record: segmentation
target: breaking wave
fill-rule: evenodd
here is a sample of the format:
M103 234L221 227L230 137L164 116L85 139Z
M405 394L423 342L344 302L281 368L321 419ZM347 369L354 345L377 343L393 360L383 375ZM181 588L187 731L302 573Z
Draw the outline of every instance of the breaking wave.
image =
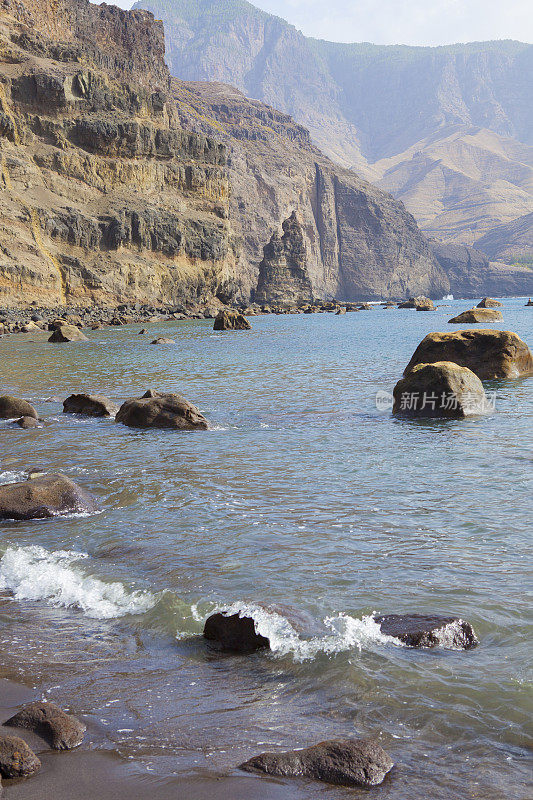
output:
M371 614L358 619L342 612L324 619L325 635L303 638L287 619L274 611L251 604L236 603L232 606L216 609L229 615L237 613L241 616L250 616L254 619L256 632L269 639L271 650L278 656L290 655L297 661L313 660L319 654L331 655L356 650L362 651L385 645L404 646L402 642L394 637L382 633L379 625Z
M151 593L144 591L128 591L121 582L107 582L85 574L76 563L88 557L86 553L63 550L51 552L39 546L28 546L24 547L8 547L0 561L0 589L11 591L16 600L45 601L51 605L79 609L88 616L100 619L109 619L131 614L142 614L154 606L157 600Z

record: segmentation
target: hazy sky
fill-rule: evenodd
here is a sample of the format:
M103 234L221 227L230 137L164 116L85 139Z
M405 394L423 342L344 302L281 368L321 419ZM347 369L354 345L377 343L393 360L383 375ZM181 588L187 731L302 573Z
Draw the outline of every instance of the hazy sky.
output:
M533 0L327 0L256 0L253 4L287 20L308 35L335 41L354 42L367 41L379 44L419 44L434 45L460 42L510 38L533 42ZM134 0L118 0L117 4L129 9Z

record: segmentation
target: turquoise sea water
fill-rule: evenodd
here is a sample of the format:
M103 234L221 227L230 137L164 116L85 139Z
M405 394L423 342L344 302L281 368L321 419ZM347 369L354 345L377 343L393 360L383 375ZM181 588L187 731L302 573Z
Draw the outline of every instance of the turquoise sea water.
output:
M470 306L469 301L454 301L434 313L375 310L337 317L330 314L256 317L251 332L213 333L211 320L148 325L146 337L136 325L89 332L89 342L51 346L41 334L0 338L0 390L31 399L47 422L40 430L0 425L0 481L17 480L34 466L65 472L99 497L104 511L96 516L0 524L0 641L5 673L50 689L49 696L87 716L95 747L118 749L160 783L177 775L239 775L234 766L259 751L307 745L334 736L378 736L398 766L373 796L393 800L470 798L524 800L531 797L531 673L528 659L531 636L531 563L533 378L486 385L497 392L496 414L465 421L403 421L375 408L376 391L391 391L420 340L431 330L450 330L447 319ZM119 401L150 388L180 392L197 405L214 426L206 432L135 431L109 421L62 415L62 400L73 391L95 390ZM412 650L382 636L370 616L374 611L456 613L473 623L481 645L469 652ZM249 608L273 640L276 652L237 657L216 655L200 637L204 618L216 607ZM533 310L521 299L505 299L504 323L490 326L515 331L533 347ZM283 781L288 797L367 797L367 792ZM301 611L318 624L312 639L299 638L283 618L284 605ZM258 777L259 797L281 782ZM175 345L151 346L148 342L161 335L175 339ZM281 608L279 616L267 616L262 606L271 602Z

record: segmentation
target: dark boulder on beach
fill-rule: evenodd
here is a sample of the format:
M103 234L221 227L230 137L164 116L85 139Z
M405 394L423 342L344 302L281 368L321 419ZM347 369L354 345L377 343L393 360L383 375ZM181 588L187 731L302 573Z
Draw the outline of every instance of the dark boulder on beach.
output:
M55 328L55 329L51 336L49 337L48 342L55 343L59 343L77 341L87 341L87 337L77 326L65 324Z
M7 419L15 419L23 417L30 417L37 419L38 417L37 412L30 403L25 400L8 395L0 396L0 418Z
M243 314L238 312L226 309L219 312L215 318L213 330L217 331L232 330L251 330L251 325Z
M39 475L22 482L0 485L0 519L28 520L46 518L73 513L89 513L99 510L98 504L93 496L67 477L59 473L52 473L44 475Z
M10 779L28 777L36 773L41 768L41 763L39 759L23 739L15 736L0 736L0 774L2 778Z
M312 779L332 784L346 786L358 786L368 788L380 785L395 763L377 742L359 739L325 741L304 749L285 752L260 754L240 765L240 769L249 772L259 772L274 776Z
M404 416L430 418L461 418L486 413L492 409L489 403L480 379L469 369L448 361L442 361L429 364L418 364L397 383L393 391L394 400L393 413Z
M73 394L66 398L63 404L63 412L66 413L97 417L108 417L113 416L118 412L118 407L106 396L83 393Z
M42 427L38 419L30 416L23 416L18 419L13 421L12 423L17 425L23 429L32 429Z
M471 624L458 617L448 616L417 614L392 614L374 617L379 625L382 633L396 638L411 647L426 648L442 647L453 649L470 649L476 646L479 642Z
M487 330L464 330L451 333L436 332L428 334L417 347L404 373L406 376L417 364L441 361L450 361L470 369L482 380L511 379L533 374L533 356L527 344L511 331Z
M477 308L495 308L502 307L503 303L495 299L489 297L485 297L478 303Z
M197 408L180 395L172 393L161 393L150 390L140 398L126 401L120 408L115 418L117 423L121 423L130 427L147 428L170 428L178 430L191 430L200 429L204 430L208 428L208 422Z
M449 320L449 324L469 324L486 323L503 321L503 315L498 309L479 307L477 308L470 309Z
M28 729L42 737L54 750L70 750L80 745L83 740L86 729L86 725L73 716L65 712L53 702L47 703L37 701L27 704L22 710L6 721L3 725L19 728Z
M206 620L203 634L206 639L216 642L223 650L233 652L248 653L256 650L270 647L269 639L256 632L254 619L250 616L241 616L237 613L230 615L215 613Z

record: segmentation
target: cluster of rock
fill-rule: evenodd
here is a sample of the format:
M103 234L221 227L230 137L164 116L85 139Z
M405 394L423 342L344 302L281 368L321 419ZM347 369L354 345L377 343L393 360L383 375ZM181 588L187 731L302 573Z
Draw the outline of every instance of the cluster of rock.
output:
M65 712L53 702L41 702L37 701L25 705L20 711L3 723L4 726L28 730L40 737L52 749L58 751L72 750L82 743L86 729L86 725L75 717ZM23 738L13 735L0 735L0 777L6 779L29 778L41 769L41 761Z
M344 786L359 786L369 788L381 784L394 765L390 757L376 741L347 739L327 741L302 749L287 752L263 753L251 758L239 767L245 771L285 777L303 777ZM472 625L459 617L422 614L391 614L373 617L383 634L393 637L408 647L429 649L437 647L467 650L476 646L479 642ZM258 631L254 617L246 613L234 613L221 611L213 614L205 620L203 635L215 647L223 652L243 655L269 649L271 645L269 638ZM310 634L302 628L300 615L292 610L283 608L282 613L300 635ZM270 610L279 613L279 608L266 606L266 611Z
M491 412L495 409L486 396L482 380L512 380L519 377L533 374L533 356L528 346L514 332L494 330L469 330L452 333L429 333L417 348L405 370L403 378L397 383L393 391L394 400L393 413L413 417L427 417L460 418Z

